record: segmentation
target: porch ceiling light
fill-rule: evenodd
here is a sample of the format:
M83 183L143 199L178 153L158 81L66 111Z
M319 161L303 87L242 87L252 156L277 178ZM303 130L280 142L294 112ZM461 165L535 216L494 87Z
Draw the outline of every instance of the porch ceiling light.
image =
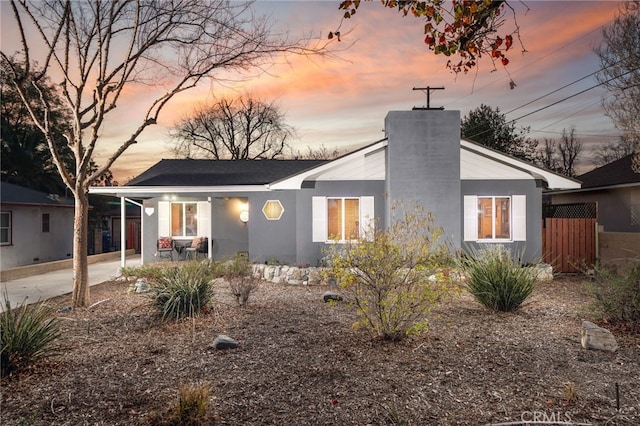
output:
M282 205L279 200L267 200L263 206L262 211L267 220L279 220L284 212L284 209Z

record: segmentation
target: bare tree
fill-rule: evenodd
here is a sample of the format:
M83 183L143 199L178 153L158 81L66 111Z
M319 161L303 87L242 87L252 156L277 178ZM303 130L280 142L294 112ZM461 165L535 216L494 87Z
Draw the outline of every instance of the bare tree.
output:
M537 152L534 162L540 166L552 171L571 177L576 177L576 168L579 162L579 157L582 152L583 146L581 142L576 138L574 126L568 132L564 128L561 136L560 141L545 138L543 147Z
M611 92L611 96L603 101L603 105L607 114L614 122L626 140L631 141L635 144L635 155L634 170L640 174L640 118L640 0L627 1L621 5L620 12L611 25L603 29L603 44L594 51L600 57L601 69L597 79Z
M555 140L551 139L545 138L544 143L541 150L537 154L536 159L536 163L548 170L555 171L560 171L559 162L557 148L557 144Z
M557 171L567 176L574 177L576 176L576 168L579 162L579 156L582 151L583 145L576 137L575 132L575 127L572 127L568 133L565 128L563 130L561 139L557 146L559 154L559 163L560 169Z
M324 46L305 47L306 40L291 40L274 32L267 19L255 16L250 4L220 0L182 0L148 1L139 0L85 1L55 0L42 1L12 0L9 5L20 42L19 53L0 51L9 77L34 122L45 137L54 162L65 184L73 194L75 202L73 265L73 306L85 306L90 303L88 281L87 252L87 236L88 190L137 139L150 126L156 124L165 106L178 94L195 87L204 79L216 77L220 71L240 71L253 69L284 53L310 54L327 52ZM135 87L144 87L149 97L147 110L136 117L133 107L129 112L130 133L97 169L92 170L90 166L103 131L110 123L111 112L129 100L126 91ZM65 106L70 117L70 130L63 134L73 153L75 164L71 167L64 163L52 133L51 111L44 95L46 76L59 82ZM35 88L37 94L33 97L28 86Z
M599 147L593 154L593 159L597 166L602 166L624 157L633 153L635 144L633 140L632 140L623 137L616 142L611 142Z
M298 150L294 153L294 157L300 159L323 160L328 160L337 158L345 153L345 151L342 151L337 148L331 150L324 145L319 146L321 147L314 149L307 145L307 151L305 152Z
M177 124L172 135L176 142L172 149L176 157L187 158L235 159L270 159L281 157L286 149L289 148L288 141L294 134L294 129L286 124L284 115L273 102L268 103L246 95L236 99L221 99L208 106L200 107Z

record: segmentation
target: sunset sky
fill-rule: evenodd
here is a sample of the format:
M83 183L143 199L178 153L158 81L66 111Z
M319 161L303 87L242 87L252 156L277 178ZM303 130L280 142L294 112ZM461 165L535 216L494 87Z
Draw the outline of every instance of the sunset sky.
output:
M137 175L162 158L169 158L167 132L172 124L199 104L221 96L248 93L268 101L276 100L288 123L297 129L297 138L292 145L302 151L322 145L328 148L354 149L383 138L383 119L389 110L406 110L426 104L426 96L412 87L444 86L446 90L433 93L430 105L460 111L462 116L483 104L498 108L519 126L530 126L529 138L559 138L562 130L575 126L579 138L589 151L601 143L616 141L619 135L612 123L603 113L601 102L607 92L598 87L553 106L547 106L598 84L593 74L600 66L593 49L600 44L602 27L612 22L618 10L618 1L541 1L509 2L515 10L525 53L520 53L521 46L515 41L506 70L500 65L495 71L487 57L481 62L478 70L456 76L445 68L446 59L427 51L423 41L423 21L385 9L375 1L363 3L355 16L342 24L343 42L335 43L338 59L292 57L243 82L213 83L179 96L162 114L160 125L148 130L113 166L114 176L122 183ZM328 32L337 28L342 14L338 9L339 1L299 1L259 1L256 6L259 11L272 16L278 29L295 37L303 33L325 39ZM106 155L139 124L126 119L149 106L138 92L129 99L123 99L106 126L98 150L99 155ZM7 22L11 10L2 1L2 49L7 52L7 43L15 43L15 36ZM513 19L508 19L504 33L513 28ZM549 107L523 118L517 119L543 107ZM517 86L512 90L509 85L511 78ZM588 171L586 163L580 171Z

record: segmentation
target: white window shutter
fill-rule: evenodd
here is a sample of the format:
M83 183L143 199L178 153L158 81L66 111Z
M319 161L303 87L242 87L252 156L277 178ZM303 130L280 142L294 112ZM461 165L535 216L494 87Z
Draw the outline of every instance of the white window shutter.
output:
M478 206L477 196L469 195L464 195L464 224L463 237L464 241L478 241L478 214L477 210Z
M210 233L211 215L210 213L211 209L211 205L209 201L198 201L197 204L197 215L198 219L197 226L197 232L198 236L203 236L210 237Z
M162 201L158 201L158 237L166 237L171 236L170 218L171 210L170 202Z
M512 237L513 241L526 241L526 195L512 195L512 229L513 235Z
M312 242L326 242L328 238L327 235L328 230L327 219L327 201L326 197L312 197Z
M360 237L363 238L363 237L370 241L374 240L373 239L373 234L375 222L374 196L364 196L360 198Z

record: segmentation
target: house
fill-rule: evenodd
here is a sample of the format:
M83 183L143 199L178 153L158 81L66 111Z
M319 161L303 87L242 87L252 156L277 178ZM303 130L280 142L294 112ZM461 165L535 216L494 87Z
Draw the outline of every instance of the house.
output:
M460 139L460 112L439 110L390 111L385 120L385 138L334 160L162 160L130 182L127 186L92 188L90 192L143 200L142 229L142 258L145 263L158 259L158 237L171 237L177 248L175 255L196 236L207 237L208 256L218 259L231 256L239 252L248 254L252 261L263 262L275 259L288 264L318 264L327 246L361 237L370 225L387 226L392 220L393 203L418 204L435 215L437 225L444 229L444 237L455 247L473 246L482 243L499 243L525 251L529 258L540 257L542 190L579 188L579 183L470 141Z
M73 200L37 191L5 182L0 182L0 267L3 269L63 259L72 258L74 207Z
M617 259L640 258L640 173L635 173L632 167L634 153L576 177L582 182L581 188L550 191L547 196L552 206L593 206L594 213L598 226L598 257L603 264L613 263Z

